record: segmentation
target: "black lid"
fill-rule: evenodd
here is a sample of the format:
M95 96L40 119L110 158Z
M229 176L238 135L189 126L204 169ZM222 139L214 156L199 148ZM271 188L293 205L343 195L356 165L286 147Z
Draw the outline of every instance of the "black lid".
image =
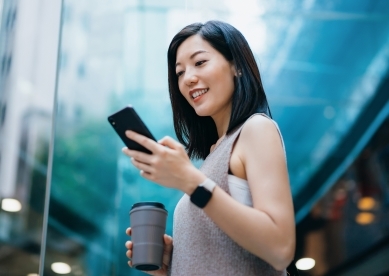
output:
M132 207L131 210L133 210L135 208L145 206L151 206L163 209L166 211L165 207L162 203L156 202L137 202L139 203L135 203Z

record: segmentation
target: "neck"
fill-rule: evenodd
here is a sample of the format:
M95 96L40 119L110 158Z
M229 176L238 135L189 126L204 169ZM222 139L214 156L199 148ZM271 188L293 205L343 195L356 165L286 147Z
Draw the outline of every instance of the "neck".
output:
M212 118L214 121L217 129L218 137L220 138L225 135L228 129L229 123L230 122L231 110L229 109L214 115Z

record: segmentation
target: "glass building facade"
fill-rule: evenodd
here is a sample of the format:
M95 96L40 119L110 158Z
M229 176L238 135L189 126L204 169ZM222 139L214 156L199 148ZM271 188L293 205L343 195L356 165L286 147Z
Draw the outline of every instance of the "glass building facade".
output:
M171 235L174 208L183 193L145 181L121 152L122 143L106 120L109 115L129 104L133 105L155 137L159 139L167 135L175 138L167 81L167 48L174 35L187 24L216 19L230 23L240 30L249 42L258 63L273 117L280 127L285 141L290 179L295 206L297 233L296 259L311 257L317 261L311 270L301 271L300 275L362 275L374 265L379 273L389 272L389 267L383 260L389 256L388 216L389 212L389 138L388 134L389 102L389 2L364 0L350 1L212 0L208 1L140 0L0 0L0 201L0 275L59 275L56 266L63 264L66 275L144 275L128 267L124 244L128 238L124 231L129 225L129 210L134 203L141 201L159 201L165 205L169 213L166 232ZM197 167L202 161L192 160Z

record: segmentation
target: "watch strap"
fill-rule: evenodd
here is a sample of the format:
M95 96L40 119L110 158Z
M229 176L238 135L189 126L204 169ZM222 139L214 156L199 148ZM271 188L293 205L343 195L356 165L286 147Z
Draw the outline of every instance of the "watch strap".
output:
M198 186L202 186L212 193L215 187L216 187L216 183L210 179L208 178L207 178Z

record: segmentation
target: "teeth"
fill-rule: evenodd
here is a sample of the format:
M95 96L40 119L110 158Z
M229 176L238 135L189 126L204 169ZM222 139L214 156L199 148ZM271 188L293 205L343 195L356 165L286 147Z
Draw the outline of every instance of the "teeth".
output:
M191 97L196 98L205 93L209 90L208 89L205 89L197 91L191 95L193 96Z

